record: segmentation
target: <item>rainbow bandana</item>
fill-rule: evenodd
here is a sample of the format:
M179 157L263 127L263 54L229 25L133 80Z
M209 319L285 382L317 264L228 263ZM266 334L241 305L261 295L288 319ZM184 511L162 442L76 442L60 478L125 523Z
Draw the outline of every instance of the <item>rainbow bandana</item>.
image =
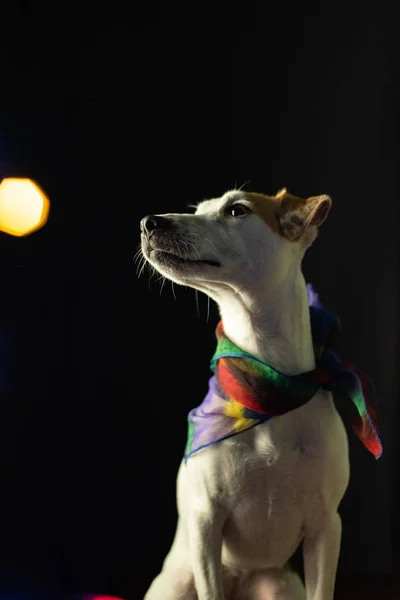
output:
M340 329L339 320L335 315L323 309L312 287L307 285L310 309L311 326L317 369L300 375L286 376L255 357L246 353L226 337L221 321L216 328L217 348L211 362L211 368L214 374L209 381L209 390L202 404L188 414L188 436L184 460L203 448L251 428L274 417L295 409L307 403L315 394L320 387L345 394L350 401L347 405L349 423L366 448L378 459L382 453L382 445L379 438L376 412L374 406L374 390L371 380L350 363L343 363L331 348Z

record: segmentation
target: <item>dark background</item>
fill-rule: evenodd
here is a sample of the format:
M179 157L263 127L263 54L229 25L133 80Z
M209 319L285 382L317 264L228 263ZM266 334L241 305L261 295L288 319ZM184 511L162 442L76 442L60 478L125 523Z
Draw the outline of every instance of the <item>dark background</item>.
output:
M0 234L0 393L0 454L1 458L0 565L1 586L10 590L47 590L53 599L66 592L99 592L140 600L168 550L175 528L175 476L185 443L187 411L201 401L206 390L217 314L213 305L207 322L207 300L201 296L198 315L194 292L176 288L176 302L167 283L160 299L160 283L149 279L147 270L138 280L133 257L139 245L139 219L148 213L184 211L188 205L246 183L246 190L273 193L285 185L296 195L331 194L334 205L330 216L305 263L305 272L327 305L341 316L343 327L342 354L372 376L376 384L385 454L378 463L351 436L352 480L341 508L344 530L339 579L369 582L394 578L399 564L398 472L399 330L399 47L395 14L382 3L347 3L345 10L332 3L165 4L21 2L1 3L0 158L3 177L14 172L37 179L52 199L50 220L44 228L23 240Z

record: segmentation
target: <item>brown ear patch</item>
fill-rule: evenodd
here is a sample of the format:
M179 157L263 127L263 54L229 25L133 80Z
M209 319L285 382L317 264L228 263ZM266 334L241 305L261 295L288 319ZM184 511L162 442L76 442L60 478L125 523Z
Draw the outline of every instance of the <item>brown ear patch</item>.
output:
M331 208L331 200L329 196L324 195L312 197L305 199L297 198L293 196L285 195L281 202L279 218L282 234L290 240L296 240L300 238L306 229L311 226L318 227L324 222Z
M327 196L320 196L318 199L318 203L317 208L314 213L310 224L314 226L320 226L324 222L328 215L331 207L331 199Z
M284 188L274 196L269 196L256 193L246 193L246 199L250 201L256 214L275 232L280 234L290 240L295 240L299 239L304 231L310 226L317 226L321 225L327 216L331 207L331 199L325 195L311 197L307 199L300 198L292 195Z
M324 222L331 208L332 202L329 196L313 196L307 199L299 198L286 194L282 199L279 214L279 220L283 235L290 240L296 240L300 238L306 229L311 226L318 227Z

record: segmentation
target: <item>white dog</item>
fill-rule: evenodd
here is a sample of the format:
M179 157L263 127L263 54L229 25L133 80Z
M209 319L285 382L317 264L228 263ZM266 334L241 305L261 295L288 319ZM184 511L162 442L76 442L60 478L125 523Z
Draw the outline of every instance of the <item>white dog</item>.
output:
M204 444L181 464L177 481L178 523L174 541L161 571L149 588L144 600L332 600L341 540L341 522L337 509L349 482L348 441L344 426L335 408L330 391L319 387L309 400L297 408L261 422L255 427L246 426L237 435L221 436L218 443ZM324 195L302 200L283 190L273 197L236 190L199 204L194 214L170 214L145 217L141 223L142 252L149 263L162 275L173 281L202 291L218 303L225 337L248 355L286 376L292 376L313 371L316 365L310 322L310 312L306 286L301 267L303 256L316 237L318 227L325 219L331 207L331 199ZM288 562L301 541L303 545L305 587L297 574L290 569Z

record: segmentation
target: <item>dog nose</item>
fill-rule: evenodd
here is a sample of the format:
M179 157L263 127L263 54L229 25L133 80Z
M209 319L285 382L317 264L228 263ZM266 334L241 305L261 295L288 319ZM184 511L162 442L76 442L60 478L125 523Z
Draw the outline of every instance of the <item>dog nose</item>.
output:
M157 229L161 229L165 230L170 224L167 218L161 216L155 215L150 215L145 217L141 220L140 227L142 232L149 235Z

